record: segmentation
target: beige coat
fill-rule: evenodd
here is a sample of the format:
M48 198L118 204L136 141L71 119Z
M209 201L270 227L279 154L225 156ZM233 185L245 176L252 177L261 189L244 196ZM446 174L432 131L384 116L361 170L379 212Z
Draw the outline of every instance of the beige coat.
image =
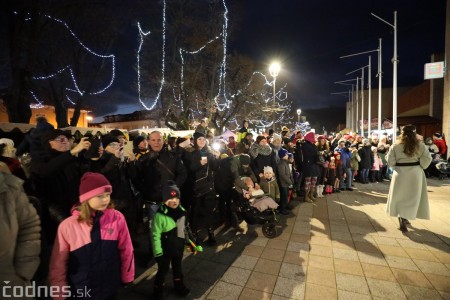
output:
M13 175L4 173L0 171L0 235L1 239L0 246L0 282L9 281L8 286L27 285L33 276L39 265L40 243L40 220L35 209L24 192L22 186L23 181Z
M387 203L387 213L391 216L404 218L409 220L413 220L417 218L426 219L430 219L427 189L427 184L425 174L423 170L428 167L432 159L427 147L421 142L418 154L412 157L408 157L404 152L404 144L397 144L391 147L386 157L388 163L393 169L393 173ZM420 161L420 166L396 166L397 163L403 163L416 162Z

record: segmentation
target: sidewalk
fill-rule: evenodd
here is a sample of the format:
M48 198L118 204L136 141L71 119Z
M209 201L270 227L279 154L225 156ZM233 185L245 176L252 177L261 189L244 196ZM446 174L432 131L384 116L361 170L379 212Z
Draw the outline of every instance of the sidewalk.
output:
M183 263L186 285L193 291L186 299L393 299L450 299L450 180L428 179L431 221L413 220L408 233L402 234L398 229L398 219L386 216L385 209L389 183L356 184L356 190L343 192L320 199L314 204L295 202L293 213L281 221L282 234L274 239L266 239L261 232L261 226L248 226L239 231L233 229L218 233L219 245L215 248L205 248L205 252L195 255L186 255ZM155 266L147 270L140 283L122 291L120 299L152 299L153 276L157 270ZM179 299L169 290L172 286L171 278L167 278L167 299ZM137 277L145 270L138 270Z

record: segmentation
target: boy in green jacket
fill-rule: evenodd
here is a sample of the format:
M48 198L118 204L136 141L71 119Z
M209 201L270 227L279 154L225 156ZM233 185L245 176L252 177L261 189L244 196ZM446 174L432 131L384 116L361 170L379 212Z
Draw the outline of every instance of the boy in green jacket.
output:
M172 264L173 280L176 294L183 297L188 295L191 291L183 284L183 277L181 265L185 243L185 227L186 211L180 204L180 192L174 181L168 181L166 186L163 189L163 203L158 210L152 222L152 238L153 252L155 259L158 264L158 271L156 275L154 289L154 299L164 299L164 290L165 278L169 270L170 264Z

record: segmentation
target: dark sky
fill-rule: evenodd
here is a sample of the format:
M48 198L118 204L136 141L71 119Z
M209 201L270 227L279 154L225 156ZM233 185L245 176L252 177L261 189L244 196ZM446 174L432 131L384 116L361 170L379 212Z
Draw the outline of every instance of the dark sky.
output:
M275 59L281 63L282 69L277 80L280 84L287 83L289 94L303 111L337 106L344 107L347 98L329 93L348 91L346 86L333 84L337 81L355 78L357 74L351 75L344 75L351 71L367 65L369 54L340 60L340 56L378 49L378 38L383 38L383 87L392 87L393 31L391 27L370 15L371 11L393 25L394 21L393 11L397 10L398 34L398 82L399 86L415 85L423 82L423 65L430 61L430 54L444 52L445 16L445 0L426 1L412 0L348 0L344 1L328 0L307 1L293 0L248 0L236 2L227 0L230 22L238 22L239 26L230 35L228 46L230 50L245 54L263 65L267 63L267 68L261 71L268 73L268 66ZM118 66L128 78L136 76L130 65L135 62L134 50L137 46L136 26L132 24L125 34L135 36L130 44L130 37L123 37L124 48L131 48L121 53L129 56L122 59L122 67L119 56ZM121 92L128 99L115 113L127 113L139 109L130 80L126 85L131 90ZM372 54L372 87L377 88L377 81L375 77L377 62L377 52ZM340 112L332 122L345 122L344 110ZM241 8L240 17L233 10L237 2Z
M315 1L269 0L263 1L247 0L243 2L245 16L241 28L232 44L235 49L269 65L276 58L283 65L277 82L288 82L288 91L295 101L297 106L305 110L316 108L324 108L336 105L344 106L347 98L337 95L329 95L333 92L348 91L346 87L333 82L354 78L357 74L349 75L345 74L368 64L368 54L340 60L340 56L378 49L378 39L382 38L383 87L392 87L392 81L393 33L392 27L373 17L370 13L376 14L391 24L395 23L393 11L397 10L398 44L398 86L416 85L423 81L423 65L430 61L430 54L444 52L445 22L445 0L429 1L397 1L393 0L335 1L321 0ZM376 75L377 53L372 54L372 87L378 88ZM343 114L341 121L346 119Z

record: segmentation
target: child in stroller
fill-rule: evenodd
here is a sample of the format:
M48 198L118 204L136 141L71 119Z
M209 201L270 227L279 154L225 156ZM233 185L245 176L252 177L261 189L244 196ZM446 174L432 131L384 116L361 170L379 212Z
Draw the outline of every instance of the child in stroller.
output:
M262 231L265 237L272 238L278 235L276 225L279 221L276 211L278 204L273 199L268 196L260 189L255 188L255 186L251 178L247 177L240 178L247 186L247 190L236 187L236 196L233 201L232 206L232 214L233 224L236 228L244 219L249 225L260 224L262 225Z

